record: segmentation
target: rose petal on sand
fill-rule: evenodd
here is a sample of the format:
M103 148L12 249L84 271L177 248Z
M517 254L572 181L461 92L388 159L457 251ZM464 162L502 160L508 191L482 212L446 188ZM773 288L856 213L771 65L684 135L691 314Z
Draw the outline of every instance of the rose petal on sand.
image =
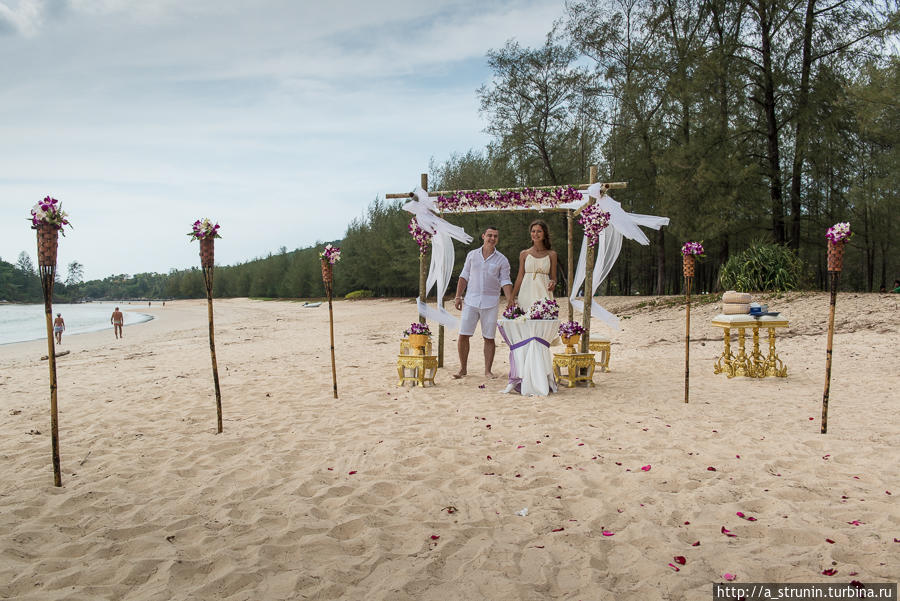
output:
M641 469L641 470L646 472L651 470L651 465L647 464L649 465L642 466Z
M358 472L355 470L353 470L348 472L348 475L354 475Z
M825 541L830 544L835 544L835 541L831 539L827 538L826 537Z
M744 518L745 516L745 514L743 512L739 511L735 514L739 517Z
M686 521L685 520L684 525L690 525L690 521Z
M700 541L693 542L691 546L695 547L700 546Z
M487 455L486 457L488 460L492 460L492 456L491 455Z
M525 448L524 445L519 445L518 444L517 449Z
M741 455L737 454L736 457L738 459L742 458L741 457Z
M728 537L735 537L738 535L731 533L731 531L722 526L721 529L721 533L727 536Z
M711 466L707 467L707 471L715 472L718 470L714 467Z
M438 535L434 535L434 534L430 536L431 540L437 540L441 537Z
M672 568L673 570L677 572L680 571L680 568L671 563L668 563L668 566Z
M681 565L685 565L686 563L686 558L683 556L674 556L673 559L677 564Z
M601 534L606 537L610 537L615 535L615 533L610 531L604 530L603 530Z
M820 573L823 575L830 576L836 575L838 571L836 569L830 568L828 569L824 570Z
M486 387L486 385L484 384L478 386L479 389L485 389Z
M737 574L725 573L723 575L723 579L727 581L733 581L737 578Z
M863 524L864 523L858 520L854 520L852 521L847 523L851 525L858 526Z
M560 532L565 530L565 528L564 527L560 527L555 529L554 529L550 532Z

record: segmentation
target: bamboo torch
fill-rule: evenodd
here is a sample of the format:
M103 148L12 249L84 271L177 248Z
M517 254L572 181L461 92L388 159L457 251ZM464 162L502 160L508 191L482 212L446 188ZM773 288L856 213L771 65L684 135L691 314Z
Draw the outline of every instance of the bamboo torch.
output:
M820 433L827 433L827 418L830 389L835 309L837 292L842 266L845 243L851 235L849 223L838 223L828 230L828 236L827 264L830 286L830 303L826 355L826 367L825 382L823 398L821 428Z
M217 413L217 433L223 433L223 425L221 396L217 365L214 335L213 290L214 260L214 242L215 236L210 235L200 240L200 249L201 263L206 291L207 292L208 312L209 343L216 401Z
M328 300L329 312L330 342L331 363L333 380L333 398L338 399L336 369L332 302L333 294L333 263L336 263L340 258L340 248L332 247L329 243L323 252L319 254L321 263L323 282Z
M688 254L683 257L684 284L686 297L685 355L684 382L684 403L689 403L689 371L690 325L691 291L694 277L695 259L693 255Z
M56 360L52 315L52 304L53 290L56 272L56 266L58 243L58 229L53 225L42 222L37 226L38 261L44 301L48 346L48 358L50 382L50 405L52 462L54 474L54 485L58 487L62 486L59 447L57 397L57 385Z

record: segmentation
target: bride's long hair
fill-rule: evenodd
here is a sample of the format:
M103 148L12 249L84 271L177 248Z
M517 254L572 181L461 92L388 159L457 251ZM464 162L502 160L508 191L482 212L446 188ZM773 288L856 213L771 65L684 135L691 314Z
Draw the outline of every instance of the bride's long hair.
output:
M546 250L551 250L551 243L549 231L547 224L542 220L538 219L531 222L529 226L529 237L532 230L535 225L540 226L544 234L543 241Z

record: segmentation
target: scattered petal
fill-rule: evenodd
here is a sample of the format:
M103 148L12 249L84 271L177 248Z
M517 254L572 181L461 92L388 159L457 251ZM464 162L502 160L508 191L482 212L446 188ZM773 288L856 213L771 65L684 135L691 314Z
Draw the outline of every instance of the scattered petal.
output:
M675 572L679 572L680 570L681 569L671 563L668 563L668 566L672 568Z
M852 521L847 523L851 525L858 526L863 524L864 523L858 520L854 520Z
M723 578L727 581L733 581L737 578L737 574L726 573L724 575L723 573Z
M685 565L686 563L686 558L683 556L676 556L672 558L677 564L681 565Z
M741 457L741 455L737 454L736 457L738 459L742 458Z
M718 470L714 467L710 466L708 468L707 466L707 471L710 471L714 472Z
M620 466L623 464L620 462L616 462L614 463L618 466Z
M564 527L560 527L555 529L554 529L550 532L560 532L565 530L565 528Z
M354 475L358 472L355 470L353 470L348 472L348 475Z
M488 460L492 460L492 456L491 455L487 455L486 457Z
M832 568L828 569L824 570L820 573L823 575L830 576L837 574L837 570Z
M693 542L691 546L694 547L700 546L700 541Z
M885 493L885 494L889 495L893 495L892 494L891 492L886 490Z
M897 537L893 538L893 542L896 543L900 543L900 538L895 538Z
M480 389L485 389L486 387L486 385L484 384L482 384L477 387Z
M542 545L540 546L533 546L532 548L542 549L545 547Z
M430 536L431 540L437 540L441 537L438 535L434 535L434 534Z
M328 471L332 471L335 469L332 467L328 467L327 469Z
M835 544L835 541L831 539L827 538L826 537L826 542L830 544Z
M855 572L850 572L849 575L852 576L858 575L858 572L853 571Z
M615 535L615 533L610 531L604 530L603 530L601 534L606 537L610 537Z
M517 449L525 448L524 445L519 445L518 444Z
M685 520L684 525L690 525L690 521L686 521Z
M642 466L641 469L641 470L646 472L651 470L651 465L647 464L649 465Z
M721 529L721 533L727 536L728 537L735 537L738 535L731 533L731 531L722 526Z

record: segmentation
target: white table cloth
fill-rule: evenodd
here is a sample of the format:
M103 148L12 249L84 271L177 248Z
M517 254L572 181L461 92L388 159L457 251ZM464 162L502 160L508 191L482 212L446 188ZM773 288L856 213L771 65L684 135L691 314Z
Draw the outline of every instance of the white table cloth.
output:
M553 374L552 363L552 355L549 348L551 341L558 337L559 320L508 320L500 319L498 323L498 330L510 348L510 372L508 385L504 391L506 393L516 391L524 395L538 395L545 396L558 390Z

